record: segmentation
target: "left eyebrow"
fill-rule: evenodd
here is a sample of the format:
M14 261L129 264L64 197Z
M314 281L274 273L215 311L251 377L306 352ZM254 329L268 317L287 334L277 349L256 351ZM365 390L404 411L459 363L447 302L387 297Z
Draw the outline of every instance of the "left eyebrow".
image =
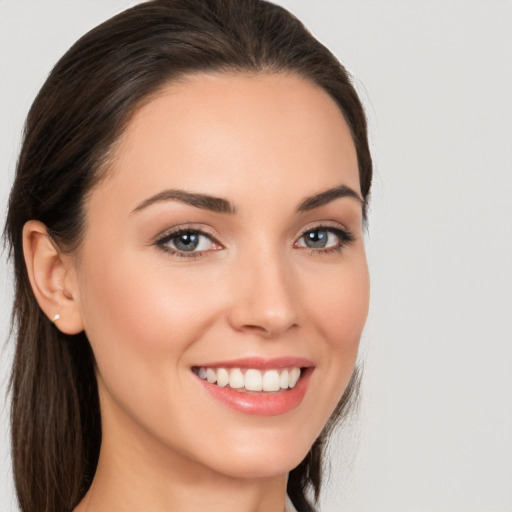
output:
M306 212L324 205L336 199L346 197L357 200L364 207L364 202L360 195L353 189L345 185L340 185L340 186L332 188L320 193L314 195L307 198L301 203L297 209L297 213Z

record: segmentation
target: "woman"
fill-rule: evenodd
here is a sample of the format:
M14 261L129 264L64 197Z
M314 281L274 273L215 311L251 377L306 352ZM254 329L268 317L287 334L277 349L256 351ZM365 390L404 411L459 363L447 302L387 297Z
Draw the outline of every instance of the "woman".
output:
M155 0L132 8L97 27L80 39L56 65L30 110L9 207L6 230L15 269L16 287L14 314L17 341L12 380L12 430L14 475L22 511L221 510L254 511L311 510L319 494L323 447L334 424L347 410L357 388L356 355L368 308L368 276L362 233L372 174L364 112L344 68L290 13L272 4L253 0Z

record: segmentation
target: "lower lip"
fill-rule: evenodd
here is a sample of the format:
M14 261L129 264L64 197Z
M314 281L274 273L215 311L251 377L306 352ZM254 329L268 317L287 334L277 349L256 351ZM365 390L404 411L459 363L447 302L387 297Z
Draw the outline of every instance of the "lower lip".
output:
M308 387L313 368L307 368L302 371L301 376L294 388L289 389L276 392L249 393L237 391L228 387L222 387L211 383L198 377L197 378L209 394L224 404L236 410L249 415L272 416L283 414L296 408L302 402Z

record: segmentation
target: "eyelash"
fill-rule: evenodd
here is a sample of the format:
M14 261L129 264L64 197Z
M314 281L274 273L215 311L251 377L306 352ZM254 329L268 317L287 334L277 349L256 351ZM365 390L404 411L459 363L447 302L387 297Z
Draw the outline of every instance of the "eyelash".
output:
M207 251L194 251L189 253L182 251L170 248L168 244L174 239L175 239L181 235L188 234L193 234L208 238L210 240L216 245L222 246L212 235L199 228L187 227L179 227L165 234L156 240L155 245L163 251L170 254L175 257L186 259L197 258L203 256Z
M317 231L324 231L335 235L339 240L338 244L332 247L322 249L322 248L317 249L308 247L300 247L304 250L313 255L317 255L319 254L324 255L336 253L341 253L346 246L354 241L355 237L349 230L341 228L337 226L322 225L310 227L303 231L298 240L300 240L308 234ZM294 246L299 242L297 241Z
M201 229L189 227L180 227L163 235L155 241L155 245L163 251L170 254L175 257L186 259L196 258L204 256L208 251L194 251L186 252L170 248L168 244L181 235L188 234L193 234L208 238L214 245L223 246L210 234ZM310 254L321 255L336 253L341 253L345 246L356 240L354 236L349 230L327 225L317 225L319 226L310 227L303 231L298 240L300 240L309 233L317 231L324 231L333 234L339 239L339 243L335 246L324 249L320 248L317 249L309 247L299 247ZM298 241L293 244L295 248Z

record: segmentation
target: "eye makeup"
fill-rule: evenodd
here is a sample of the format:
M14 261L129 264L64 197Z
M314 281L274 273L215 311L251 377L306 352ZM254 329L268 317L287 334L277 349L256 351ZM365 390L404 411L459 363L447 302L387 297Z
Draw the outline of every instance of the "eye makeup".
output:
M345 246L349 244L355 240L355 236L349 231L336 226L331 226L322 224L307 229L303 233L294 246L306 250L312 254L319 254L341 253ZM299 244L302 239L304 244Z
M189 226L179 226L161 236L155 241L155 245L161 250L173 256L180 258L197 258L203 256L208 253L224 249L223 245L218 242L213 236L202 229Z
M199 258L216 251L223 250L224 246L211 234L200 228L192 226L179 226L157 238L154 245L166 253L179 258ZM355 240L355 236L349 231L338 226L319 224L306 228L294 243L293 247L318 256L334 253L341 253L346 246Z

